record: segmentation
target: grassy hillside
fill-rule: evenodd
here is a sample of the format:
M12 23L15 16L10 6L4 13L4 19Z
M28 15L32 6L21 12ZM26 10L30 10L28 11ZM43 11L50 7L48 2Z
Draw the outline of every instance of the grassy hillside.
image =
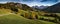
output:
M17 15L11 14L9 15L1 16L0 19L0 24L56 24L54 23L45 21L39 20L33 20L27 19L23 17Z
M52 16L56 16L53 14L51 17L51 15L50 13L50 16L48 12L47 15L44 11L37 10L30 7L25 4L16 3L12 2L12 3L0 4L0 24L55 24L55 22L57 19L55 21L55 17L52 17ZM45 17L45 13L46 15ZM21 8L21 6L22 6L22 7Z

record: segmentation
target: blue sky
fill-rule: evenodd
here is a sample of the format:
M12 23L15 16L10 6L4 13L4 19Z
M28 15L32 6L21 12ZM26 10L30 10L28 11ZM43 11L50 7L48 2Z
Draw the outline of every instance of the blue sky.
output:
M36 6L34 5L42 6L40 5L49 6L56 4L54 3L60 2L60 0L0 0L0 3L11 2L19 2L25 4L27 4L29 6Z
M59 0L21 0L21 3L28 4L26 5L33 6L38 5L39 6L43 5L46 6L50 6L56 4L58 2L60 2Z

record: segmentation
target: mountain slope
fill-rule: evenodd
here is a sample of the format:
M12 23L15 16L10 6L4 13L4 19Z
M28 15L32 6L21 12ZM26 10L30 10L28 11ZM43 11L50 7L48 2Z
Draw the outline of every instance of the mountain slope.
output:
M44 11L54 13L60 13L60 2L54 5L44 9Z

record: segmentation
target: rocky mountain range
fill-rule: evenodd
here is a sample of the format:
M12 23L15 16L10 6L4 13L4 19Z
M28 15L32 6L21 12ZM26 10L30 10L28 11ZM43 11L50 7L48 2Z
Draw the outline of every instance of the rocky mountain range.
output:
M43 9L49 7L47 6L42 5L40 6L32 6L32 8Z

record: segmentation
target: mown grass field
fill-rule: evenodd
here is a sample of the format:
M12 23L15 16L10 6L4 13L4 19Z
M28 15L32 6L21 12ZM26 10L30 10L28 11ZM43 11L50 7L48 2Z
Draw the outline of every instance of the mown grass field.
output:
M52 22L49 22L41 20L32 20L24 18L24 17L12 14L8 15L2 16L0 16L0 24L56 24Z

